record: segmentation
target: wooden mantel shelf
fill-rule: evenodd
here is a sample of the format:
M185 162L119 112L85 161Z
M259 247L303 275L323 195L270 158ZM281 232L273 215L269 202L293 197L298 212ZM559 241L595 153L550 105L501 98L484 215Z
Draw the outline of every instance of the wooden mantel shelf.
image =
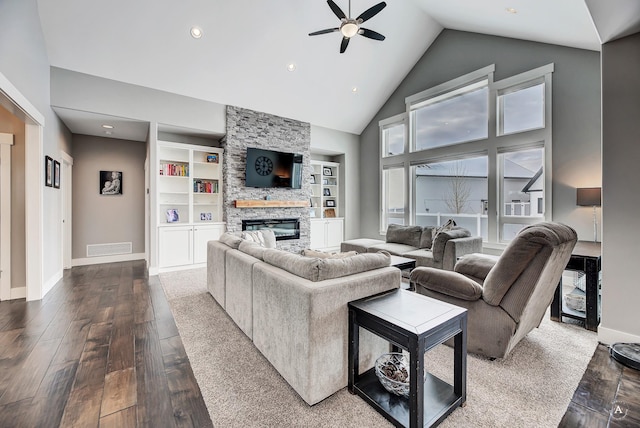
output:
M235 208L269 208L292 207L310 207L310 201L299 201L301 200L294 201L272 200L235 200Z

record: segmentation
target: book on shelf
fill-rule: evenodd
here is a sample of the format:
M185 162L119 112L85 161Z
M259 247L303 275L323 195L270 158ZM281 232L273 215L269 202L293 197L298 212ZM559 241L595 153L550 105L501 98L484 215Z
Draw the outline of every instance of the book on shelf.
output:
M169 176L181 176L185 177L189 175L189 166L185 164L165 163L161 165L159 173L160 175Z

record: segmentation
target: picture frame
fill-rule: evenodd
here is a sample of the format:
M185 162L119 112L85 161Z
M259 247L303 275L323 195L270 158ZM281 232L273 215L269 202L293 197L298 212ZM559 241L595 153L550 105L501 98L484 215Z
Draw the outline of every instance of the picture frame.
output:
M332 176L332 172L331 168L325 167L323 169L323 175L328 176Z
M211 153L207 155L206 159L208 163L219 163L219 157L217 153Z
M49 156L45 156L45 186L50 187L54 186L53 185L53 159Z
M123 177L121 171L99 171L99 185L100 183L99 193L102 195L122 195L123 189Z
M203 221L211 221L212 219L212 213L210 212L204 212L200 213L200 220Z
M179 222L179 213L177 209L167 209L166 213L166 217L167 223L172 223Z
M329 209L325 209L324 216L327 218L334 218L336 217L336 213L334 208L327 208Z
M323 196L331 196L331 193L329 188L324 188L323 191Z
M314 174L312 174L311 173L310 184L316 184L316 179Z
M327 200L326 203L326 207L333 207L337 206L335 204L335 200Z
M326 179L322 179L322 184L324 185L328 185L329 183L328 184L328 179L324 178Z
M56 160L54 160L54 164L53 183L53 187L57 189L61 188L60 187L60 175L61 171L60 170L60 163Z

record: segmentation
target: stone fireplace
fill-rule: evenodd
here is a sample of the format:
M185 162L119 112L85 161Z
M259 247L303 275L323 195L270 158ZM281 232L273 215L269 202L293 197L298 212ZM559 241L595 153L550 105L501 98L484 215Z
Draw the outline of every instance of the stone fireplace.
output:
M310 222L309 208L288 206L239 208L235 206L235 200L309 201L311 194L310 179L312 170L310 164L310 124L290 119L232 106L227 106L227 133L222 143L225 150L223 160L223 196L223 217L229 232L242 231L243 222L266 219L272 220L298 219L298 237L277 240L277 248L289 251L298 252L310 246L309 232ZM300 189L282 188L254 188L245 186L246 150L250 147L302 154L303 160L302 185Z

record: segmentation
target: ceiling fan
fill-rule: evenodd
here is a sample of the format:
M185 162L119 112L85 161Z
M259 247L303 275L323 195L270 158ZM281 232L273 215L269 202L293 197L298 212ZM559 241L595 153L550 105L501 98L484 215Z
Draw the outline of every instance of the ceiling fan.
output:
M313 36L335 32L342 32L343 38L340 47L340 53L344 53L352 37L358 34L371 39L382 41L386 38L381 34L371 30L361 27L361 24L373 17L386 7L386 2L381 2L373 6L365 11L355 19L351 18L351 8L349 0L349 16L347 17L341 9L337 6L335 2L331 0L327 0L328 5L337 17L342 21L339 27L327 29L309 33L309 36Z

